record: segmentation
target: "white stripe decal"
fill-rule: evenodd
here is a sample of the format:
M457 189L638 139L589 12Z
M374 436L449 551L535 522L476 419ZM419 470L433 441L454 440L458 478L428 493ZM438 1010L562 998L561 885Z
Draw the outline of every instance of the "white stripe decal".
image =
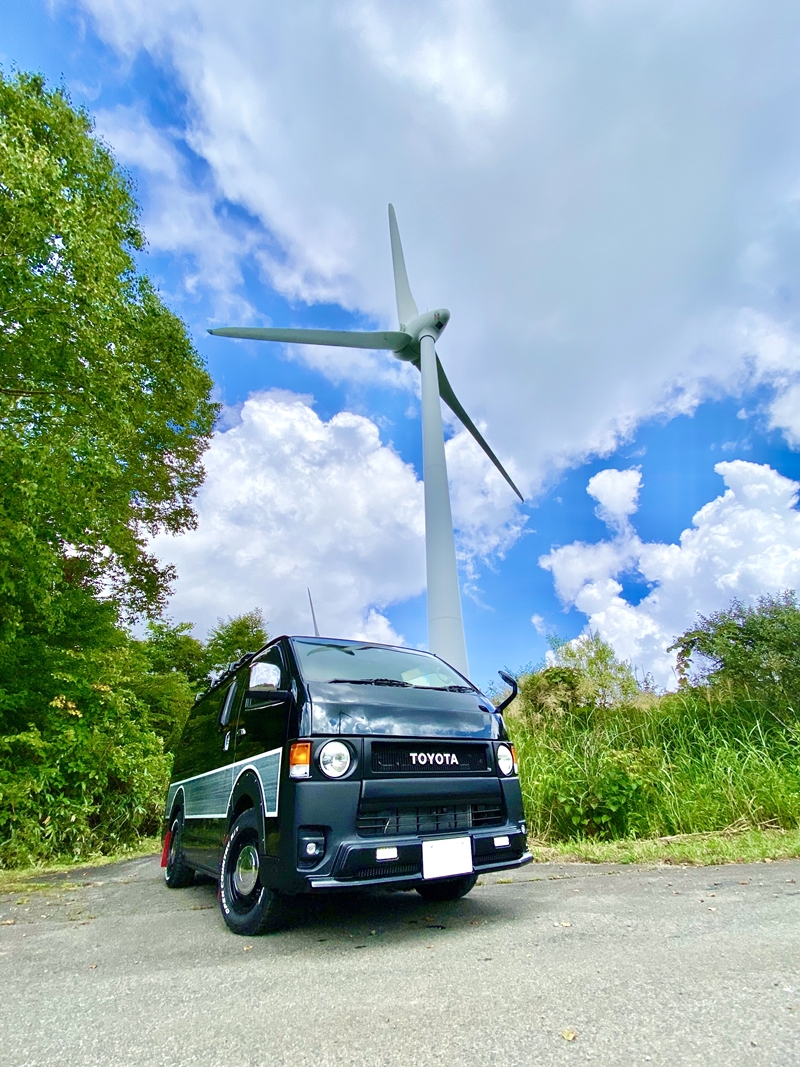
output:
M168 814L180 789L184 795L184 818L189 819L226 819L232 793L241 775L248 769L254 771L259 783L264 817L273 817L278 815L278 797L282 751L281 747L259 755L254 759L241 760L207 772L171 783L168 791L166 809ZM236 769L239 773L234 775Z

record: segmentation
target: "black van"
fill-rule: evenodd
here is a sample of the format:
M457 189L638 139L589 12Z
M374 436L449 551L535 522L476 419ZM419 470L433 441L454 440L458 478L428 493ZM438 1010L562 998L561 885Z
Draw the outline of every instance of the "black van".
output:
M422 651L365 642L285 636L237 662L194 704L178 747L166 802L163 864L168 887L188 886L197 870L219 879L221 908L226 922L234 932L251 935L275 929L284 923L290 898L348 887L380 886L415 889L427 900L452 900L469 892L480 872L517 867L530 861L516 760L500 712L470 683L438 657Z

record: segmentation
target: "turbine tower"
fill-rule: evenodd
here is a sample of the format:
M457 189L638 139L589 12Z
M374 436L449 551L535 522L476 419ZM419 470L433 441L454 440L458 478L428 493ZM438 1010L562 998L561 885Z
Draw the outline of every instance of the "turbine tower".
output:
M468 667L459 588L440 402L440 396L477 442L520 499L522 495L454 394L435 349L435 344L451 317L447 309L439 309L420 315L409 285L395 212L390 203L389 220L399 331L337 331L312 329L252 328L228 327L208 330L213 335L243 339L391 351L397 358L412 363L421 373L424 505L425 510L428 635L429 649L468 677Z

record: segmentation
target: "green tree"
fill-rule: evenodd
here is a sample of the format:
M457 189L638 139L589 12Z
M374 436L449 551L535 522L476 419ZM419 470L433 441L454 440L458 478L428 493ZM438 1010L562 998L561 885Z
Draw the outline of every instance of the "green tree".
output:
M170 766L161 737L152 724L147 703L137 694L146 667L127 633L119 626L114 604L102 602L78 585L63 591L58 611L64 627L50 633L21 630L13 641L0 643L0 853L0 864L9 865L112 850L136 841L141 833L156 833Z
M206 651L202 642L192 635L193 624L184 622L173 624L162 619L150 621L147 627L147 635L143 643L144 650L152 671L160 675L179 673L184 675L190 686L198 692L207 684Z
M590 631L571 641L565 641L554 635L547 637L551 650L550 662L539 669L523 675L519 678L520 695L512 712L523 719L530 728L536 728L543 720L556 718L576 712L591 712L599 708L608 708L634 700L642 691L629 664L618 659L611 645L602 639L598 632Z
M631 700L640 693L640 687L629 663L618 659L612 646L601 638L599 632L591 630L568 642L551 637L550 641L555 657L555 666L574 671L583 684L578 687L580 693L579 702L592 704L601 707L608 707Z
M229 663L235 661L248 651L256 651L269 641L269 637L261 609L255 609L250 612L224 620L220 618L216 627L211 630L205 648L205 656L206 668L209 673L221 670Z
M131 659L135 666L129 686L137 697L147 708L150 726L162 740L166 753L173 754L179 741L182 730L196 694L208 686L205 649L200 641L191 635L192 625L188 623L173 624L163 620L149 621L145 640L131 641L132 651Z
M760 596L754 606L746 607L736 598L727 609L705 616L698 616L698 626L687 631L670 647L670 651L677 650L678 669L682 684L687 686L692 667L697 681L728 685L737 689L747 689L768 699L780 698L782 704L787 701L800 711L800 609L795 592L790 590L777 595Z
M145 246L131 184L92 129L90 117L37 75L0 76L0 594L0 862L11 863L115 848L157 828L174 744L202 672L188 634L153 631L151 643L134 641L120 623L134 613L159 616L172 574L146 548L158 531L181 532L195 525L192 501L203 476L201 458L212 431L217 407L210 400L211 381L183 326L136 268L134 256ZM167 666L165 649L171 641L179 666Z
M93 133L89 115L73 107L63 90L48 90L40 76L20 74L8 80L0 74L0 484L4 485L0 506L0 637L10 638L23 625L56 626L65 585L78 584L109 597L130 612L158 612L172 572L147 551L147 537L159 531L180 532L195 524L191 501L203 476L200 458L209 440L217 407L210 401L211 382L180 321L162 303L147 279L136 273L133 255L145 245L129 180L116 165L108 148Z

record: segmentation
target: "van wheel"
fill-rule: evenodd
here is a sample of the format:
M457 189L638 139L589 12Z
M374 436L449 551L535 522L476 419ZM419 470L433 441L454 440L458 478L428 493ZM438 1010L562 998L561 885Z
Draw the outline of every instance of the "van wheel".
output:
M258 817L255 810L251 808L242 813L233 824L223 855L220 872L220 905L225 922L234 933L251 936L277 931L287 924L288 912L285 900L281 895L263 885L260 876Z
M476 874L453 878L448 878L427 882L415 887L420 896L426 901L431 902L452 901L461 898L470 892L475 885L477 880Z
M165 883L170 888L183 888L191 885L194 879L194 869L187 863L182 845L182 840L184 820L182 811L179 809L174 816L170 828L170 843L165 870Z

